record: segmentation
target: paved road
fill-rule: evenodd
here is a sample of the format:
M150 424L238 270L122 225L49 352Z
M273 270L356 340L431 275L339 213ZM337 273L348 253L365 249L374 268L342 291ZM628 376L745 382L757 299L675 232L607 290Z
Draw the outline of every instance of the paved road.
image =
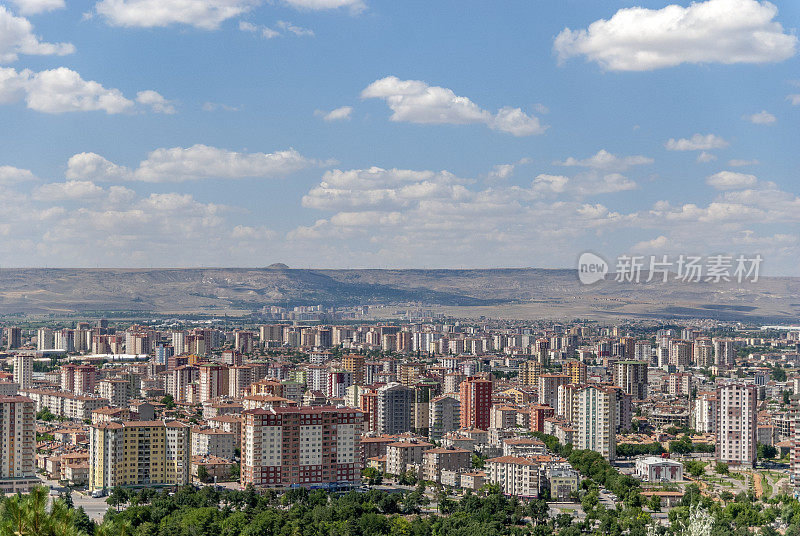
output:
M109 507L106 502L106 498L93 498L86 494L76 491L72 491L72 497L75 508L83 507L89 517L98 522L102 521L104 514ZM41 475L39 475L43 485L52 489L60 490L62 489L58 481L46 479Z

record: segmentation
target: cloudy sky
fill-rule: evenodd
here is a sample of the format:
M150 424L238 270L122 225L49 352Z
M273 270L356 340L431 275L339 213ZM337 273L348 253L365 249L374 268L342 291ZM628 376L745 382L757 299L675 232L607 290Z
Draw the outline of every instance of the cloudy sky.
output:
M531 0L477 1L349 0L0 0L0 266L263 266L280 261L295 267L573 267L580 252L591 249L610 258L622 254L762 254L764 273L800 276L800 133L800 3L795 1L709 0L703 2Z

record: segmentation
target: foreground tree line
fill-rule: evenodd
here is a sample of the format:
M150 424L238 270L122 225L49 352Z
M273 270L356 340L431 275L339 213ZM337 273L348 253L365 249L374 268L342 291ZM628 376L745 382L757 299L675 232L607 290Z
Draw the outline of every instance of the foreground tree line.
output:
M168 490L112 491L110 506L101 524L93 523L82 509L74 509L69 495L51 501L45 488L3 499L0 505L0 536L409 536L579 536L591 534L645 536L753 536L778 536L778 528L788 536L800 536L800 502L784 494L759 504L750 492L722 501L703 496L696 485L689 485L680 505L669 511L670 528L654 524L650 513L661 509L657 501L644 501L638 480L618 472L597 453L560 445L552 436L542 436L552 451L562 455L585 477L576 496L585 515L549 515L548 503L542 499L526 502L502 495L496 486L489 486L479 495L469 493L456 501L442 491L435 495L435 504L430 504L424 493L424 482L412 491L397 494L380 491L337 493L299 489L279 493L271 490L260 493L250 487L244 491L182 488L171 494ZM620 499L613 509L600 502L600 487L610 490Z

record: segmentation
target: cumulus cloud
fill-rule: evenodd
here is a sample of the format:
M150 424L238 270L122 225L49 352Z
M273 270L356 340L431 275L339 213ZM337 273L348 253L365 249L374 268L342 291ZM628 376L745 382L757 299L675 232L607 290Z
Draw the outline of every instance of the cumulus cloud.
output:
M666 149L672 151L695 151L717 149L728 147L729 142L720 137L713 134L707 134L705 135L697 133L690 138L682 138L678 139L670 138L665 144Z
M329 122L348 120L350 119L353 109L351 106L343 106L330 111L318 110L314 111L315 116L321 117L324 121Z
M22 15L31 15L55 10L64 8L65 4L64 0L12 0L12 3L17 6L17 8Z
M520 108L504 107L495 114L483 109L466 97L458 96L450 89L437 86L429 86L426 82L415 80L401 80L393 75L376 81L362 91L361 98L382 98L388 105L393 113L390 120L400 122L408 122L420 124L469 124L482 123L492 129L509 133L515 136L525 136L544 133L547 127L542 125L537 117L525 114Z
M628 156L618 156L602 149L595 154L585 159L580 159L573 157L569 157L563 161L555 162L556 165L565 166L575 166L584 167L601 170L618 171L623 171L633 166L650 164L654 161L652 158L640 155Z
M775 123L777 119L774 115L764 110L755 114L745 116L745 119L749 121L754 124L763 125L771 125Z
M104 194L104 190L91 181L82 181L72 180L67 182L45 184L38 187L34 190L34 198L41 200L49 200L54 201L65 200L84 199L98 197Z
M151 152L145 160L141 161L135 170L114 163L95 153L81 153L69 158L66 178L105 181L177 182L206 179L232 179L256 177L263 178L280 178L310 166L319 165L318 161L304 157L293 149L268 153L242 153L199 144L190 147L160 148Z
M95 5L95 12L112 26L152 28L179 25L190 26L205 30L216 30L225 21L239 16L248 12L260 2L256 0L102 0Z
M155 113L171 114L175 114L176 110L173 102L166 99L160 94L153 90L145 90L137 93L136 102L148 107Z
M133 109L135 103L123 96L118 89L106 88L97 82L85 80L76 72L64 67L38 72L33 72L29 70L17 71L11 68L0 68L0 104L9 104L24 99L29 109L45 113L56 114L83 111L104 111L109 114L129 112Z
M741 189L755 186L758 182L755 175L726 171L721 171L708 177L706 181L710 186L720 190L726 190Z
M490 181L496 181L508 179L513 175L518 166L528 164L532 161L530 158L525 157L513 163L498 164L493 166L492 170L488 173L487 178Z
M36 176L29 170L6 165L2 165L0 168L0 185L7 185L36 180Z
M13 15L5 6L0 5L0 63L8 63L16 61L20 55L56 55L61 56L73 53L76 49L71 43L50 43L42 41L33 32L33 26L26 18Z
M609 20L601 19L591 23L587 29L573 30L566 28L555 38L554 49L561 61L580 55L610 71L644 71L675 66L685 63L695 64L716 63L730 64L779 62L794 56L798 38L794 34L785 32L781 24L774 20L778 11L774 5L766 1L750 0L709 0L704 2L695 2L686 7L673 4L657 10L637 7L619 9Z

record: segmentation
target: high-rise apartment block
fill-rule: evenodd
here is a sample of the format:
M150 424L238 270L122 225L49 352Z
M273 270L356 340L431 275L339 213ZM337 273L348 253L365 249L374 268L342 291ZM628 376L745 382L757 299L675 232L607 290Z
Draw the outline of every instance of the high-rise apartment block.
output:
M579 449L593 450L599 453L609 460L614 460L616 452L616 417L618 406L614 389L606 387L590 385L577 392L575 396L576 409L574 413L575 425L575 447Z
M717 387L718 410L717 415L717 438L716 455L717 461L739 466L747 466L752 467L756 460L757 446L757 388L753 385L746 385L738 383L732 383Z
M177 422L147 421L126 421L124 422L108 422L93 424L90 428L90 446L89 489L94 490L109 490L116 486L134 486L139 487L171 485L175 486L188 485L191 462L191 438L189 425Z
M414 398L414 390L399 383L393 382L377 389L377 431L381 434L398 434L410 431L412 427L412 421Z
M473 429L488 430L490 425L490 417L492 401L492 381L479 377L473 376L468 378L459 386L460 390L460 407L461 427L465 429Z
M0 396L0 493L26 492L33 486L41 483L35 473L35 450L36 446L35 429L35 405L33 400L22 396Z
M638 400L643 400L647 398L648 392L648 362L644 361L624 360L614 363L613 368L613 383L622 388L623 391Z
M17 383L20 389L26 389L32 386L33 380L33 356L30 354L16 354L13 359L13 379L15 383Z
M359 443L363 427L363 412L352 408L336 408L328 406L309 407L277 407L248 410L243 413L241 483L264 487L308 487L350 485L360 481L361 463L359 452Z

